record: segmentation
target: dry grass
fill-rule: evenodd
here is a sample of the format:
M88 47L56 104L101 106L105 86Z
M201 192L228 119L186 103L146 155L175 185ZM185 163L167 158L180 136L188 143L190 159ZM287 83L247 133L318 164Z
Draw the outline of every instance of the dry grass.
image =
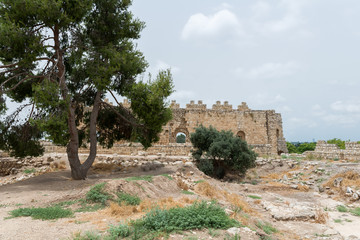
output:
M189 187L183 180L179 179L177 181L177 186L183 190L185 190L185 191L189 189Z
M309 186L300 184L298 184L298 188L296 188L300 191L308 192L309 190Z
M110 164L106 163L98 163L94 164L91 168L94 172L109 172L118 167L119 167L118 165L111 163Z
M315 222L318 223L322 224L326 224L327 220L329 217L328 213L323 210L319 208L316 210L315 217Z
M67 169L66 163L65 161L61 161L59 162L52 162L50 165L50 170L51 168L50 172L56 170L63 170Z
M195 192L201 195L203 195L207 197L214 198L219 198L219 190L216 188L212 186L207 182L201 182L196 185L194 191L195 189Z
M257 199L255 201L254 199L254 204L261 204L261 200Z
M110 202L109 210L112 215L123 216L125 217L130 216L134 214L139 212L138 207L129 205L126 205L120 206L116 203L112 202Z
M229 193L225 191L223 191L223 193L227 202L228 202L232 205L236 207L239 207L243 212L251 214L255 212L254 211L248 203L240 196L234 193Z
M360 175L359 173L352 170L344 172L340 173L339 173L330 178L327 182L322 185L325 187L329 187L333 190L337 192L342 196L345 197L346 189L341 187L339 188L335 187L334 184L334 180L337 178L343 178L343 179L340 185L345 187L349 186L356 189L360 189Z

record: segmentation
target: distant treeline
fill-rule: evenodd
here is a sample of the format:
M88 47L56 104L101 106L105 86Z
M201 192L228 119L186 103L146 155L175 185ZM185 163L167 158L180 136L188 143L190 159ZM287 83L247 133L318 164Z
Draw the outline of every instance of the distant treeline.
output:
M316 146L316 142L287 142L287 148L289 153L298 153L300 154L306 151L312 151L314 150ZM346 141L336 138L333 139L327 140L327 143L332 144L336 144L341 149L345 149L345 142L347 142L351 140ZM360 141L357 142L360 143Z

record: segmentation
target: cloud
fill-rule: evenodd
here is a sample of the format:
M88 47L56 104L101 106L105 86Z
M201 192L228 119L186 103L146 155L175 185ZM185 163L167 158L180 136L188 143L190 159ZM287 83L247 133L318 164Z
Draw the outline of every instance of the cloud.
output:
M153 77L156 77L160 70L164 70L171 69L171 73L174 74L180 72L180 68L176 67L177 66L172 66L160 60L158 60L155 66L149 68L149 72L151 73Z
M198 13L191 16L185 25L182 31L181 37L183 40L187 40L193 38L212 37L228 35L236 35L241 34L241 26L240 22L237 17L234 13L227 9L222 9L224 10L220 10L213 15L209 15L207 16L202 13Z
M257 67L252 68L248 70L244 70L243 68L237 68L235 71L238 76L246 78L254 79L258 79L277 78L287 76L294 74L299 68L300 67L297 63L293 62L281 63L276 63L270 62L261 65Z
M353 101L345 101L347 102L341 101L337 101L331 104L331 109L335 111L345 112L350 113L360 113L360 102L359 100L355 100Z
M281 0L277 5L273 4L271 5L264 1L259 1L253 5L252 9L253 11L253 23L257 29L259 31L265 34L272 33L278 33L288 31L297 28L302 25L306 23L306 21L302 13L303 9L307 5L308 0ZM281 15L280 19L271 19L273 15L277 16Z
M288 120L290 125L292 126L296 126L296 128L304 127L313 128L317 127L319 125L314 121L306 118L298 117L293 117Z

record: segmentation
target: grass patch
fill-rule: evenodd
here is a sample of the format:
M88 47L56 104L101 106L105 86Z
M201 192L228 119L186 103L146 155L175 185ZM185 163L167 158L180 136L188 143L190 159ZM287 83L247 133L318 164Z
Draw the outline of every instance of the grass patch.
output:
M141 176L129 177L125 179L125 180L129 182L130 181L135 181L142 180L150 182L152 182L153 178L153 176L151 175L143 175L145 176Z
M193 195L196 194L192 192L187 190L182 190L181 193L184 194L191 195Z
M36 171L36 169L34 168L30 168L32 169L25 169L24 172L25 174L29 174L37 172Z
M162 174L160 175L168 178L168 179L173 180L173 178L168 174Z
M58 206L51 206L53 207L41 208L22 208L14 210L10 212L11 217L20 217L25 216L25 217L29 216L33 218L34 219L49 220L61 218L65 218L73 216L73 212L69 209L64 209Z
M351 213L356 216L360 216L360 207L350 210Z
M334 219L334 222L337 223L341 223L343 221L340 219Z
M76 233L74 237L73 236L73 240L101 240L101 235L98 233L86 231L84 235L79 234L81 233Z
M256 199L261 199L261 197L254 195L248 195L249 198Z
M119 205L125 204L126 205L133 205L131 206L139 205L141 201L141 199L137 196L132 195L127 193L122 192L118 192L120 193L117 193L118 198L117 201Z
M200 180L193 182L196 184L201 183L206 181L204 180Z
M258 221L256 224L256 226L263 230L266 234L278 233L277 232L279 231L277 229L273 227L270 223Z
M54 205L54 206L65 207L71 206L72 205L80 201L78 200L71 200L69 201L60 202L55 204Z
M348 210L345 206L341 205L339 205L338 207L337 205L337 210L340 212L348 212Z
M185 230L194 229L211 228L222 229L229 228L235 226L239 226L238 222L230 218L220 206L216 204L212 203L209 204L205 202L199 203L197 202L192 205L184 208L180 208L178 207L167 210L155 209L151 210L141 221L141 223L145 228L149 230L169 232L177 230Z
M84 201L80 204L80 208L76 209L75 212L94 212L104 208L105 206L104 204L100 203L93 204L89 204L85 201Z
M111 198L110 194L109 194L105 192L104 187L106 183L99 183L101 184L97 184L90 189L88 193L87 191L86 197L86 201L87 201L95 203L100 203L104 205L105 205L107 200Z

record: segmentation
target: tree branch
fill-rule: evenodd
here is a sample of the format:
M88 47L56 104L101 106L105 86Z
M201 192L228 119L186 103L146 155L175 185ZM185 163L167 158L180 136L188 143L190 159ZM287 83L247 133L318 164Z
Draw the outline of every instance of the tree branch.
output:
M114 106L110 105L110 104L103 101L100 103L105 106L105 107L110 109L114 111L116 115L120 117L123 120L129 124L133 126L139 127L143 127L145 125L141 124L140 124L132 122L129 120L124 116L117 111ZM121 104L120 106L122 106Z

